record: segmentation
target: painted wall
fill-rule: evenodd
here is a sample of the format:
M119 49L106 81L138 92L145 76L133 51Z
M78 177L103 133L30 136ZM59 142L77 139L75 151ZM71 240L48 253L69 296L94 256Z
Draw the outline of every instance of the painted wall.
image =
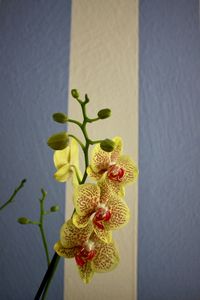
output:
M0 4L0 90L1 94L0 107L0 163L1 167L0 178L0 199L1 203L7 199L22 178L26 177L28 181L25 187L18 195L15 202L2 212L0 212L0 283L0 300L22 300L33 299L35 293L46 269L46 262L40 236L37 227L19 225L15 220L22 215L34 219L38 219L39 209L38 199L41 195L40 188L44 187L48 192L46 203L47 208L56 203L61 206L63 212L49 216L45 227L49 244L53 246L58 237L59 228L64 219L64 206L65 198L64 185L54 182L52 177L54 170L51 151L46 144L47 137L62 128L54 124L51 118L52 113L59 110L67 111L69 42L70 34L70 1L62 0L58 1L50 0L9 1L3 0ZM48 299L62 299L63 289L63 269L62 262L50 290Z
M70 68L69 85L78 88L82 97L86 91L90 99L88 106L88 114L93 118L101 108L109 107L112 111L112 115L109 119L98 121L88 127L89 137L95 140L100 139L111 138L117 135L121 136L124 142L123 153L128 154L137 162L138 158L138 0L75 0L72 6L72 15L70 54ZM100 274L95 274L90 284L86 285L80 280L74 260L65 260L65 300L100 300L104 299L113 300L137 300L137 246L138 182L126 188L125 200L129 206L131 218L129 224L123 228L112 233L120 252L120 262L116 269L111 272ZM69 114L71 118L81 117L81 110L76 101L69 96ZM70 218L73 211L72 196L72 187L70 186L66 194L67 200L66 206L67 210L67 217ZM73 124L69 124L69 132L75 132L83 142L83 138L79 128ZM87 182L92 182L91 178L87 178Z
M139 200L139 300L200 300L200 287L199 283L200 271L200 186L199 182L200 168L200 86L199 82L200 74L200 44L199 7L198 0L187 1L183 0L174 1L146 0L140 0L140 7L140 141L140 151L139 155L140 169Z

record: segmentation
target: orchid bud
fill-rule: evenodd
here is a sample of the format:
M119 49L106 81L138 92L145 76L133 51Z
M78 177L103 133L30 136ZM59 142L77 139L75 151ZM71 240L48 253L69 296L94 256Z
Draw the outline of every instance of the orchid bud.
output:
M115 144L112 140L108 139L104 139L106 140L103 140L100 144L101 149L107 152L109 152L113 151Z
M101 119L105 119L111 116L111 110L107 108L105 109L103 109L98 112L98 117Z
M67 115L63 113L59 112L55 113L54 113L52 117L55 122L62 123L66 123L68 119Z
M25 225L28 224L30 224L30 220L28 218L24 217L20 217L19 219L18 217L18 221L17 219L18 223Z
M66 148L68 146L69 138L66 132L64 131L57 133L53 135L49 138L47 142L48 146L54 150L62 150Z
M52 212L56 212L60 210L60 207L57 205L53 206L50 208L51 213Z
M72 97L76 99L80 98L79 97L79 94L77 90L76 89L72 89L71 92Z

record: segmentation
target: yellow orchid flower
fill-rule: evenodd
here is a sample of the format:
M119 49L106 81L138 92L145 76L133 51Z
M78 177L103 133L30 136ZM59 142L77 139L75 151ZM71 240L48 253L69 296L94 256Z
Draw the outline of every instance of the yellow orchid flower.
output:
M58 150L54 152L54 164L57 170L54 174L54 178L58 181L61 182L65 182L70 178L68 177L73 176L73 182L74 184L78 184L78 178L82 178L81 172L79 168L79 149L78 144L76 140L72 138L69 146L62 150Z
M100 148L100 144L97 144L93 149L92 154L91 163L87 169L87 172L89 176L97 181L99 181L101 186L107 189L112 189L116 193L124 197L124 186L129 183L136 181L138 174L138 169L136 165L128 155L121 155L123 146L122 139L118 137L113 138L115 146L112 152L106 152Z
M118 251L115 246L114 242L107 244L102 242L92 231L92 226L90 222L85 228L79 229L73 225L72 220L68 220L61 228L60 235L60 240L54 245L54 249L58 255L67 258L75 258L76 263L78 267L79 273L82 280L86 283L90 282L95 272L107 272L112 270L118 265L119 261L119 255Z
M101 190L99 186L95 184L88 183L76 186L74 195L73 199L75 208L75 211L72 218L74 225L78 228L83 228L87 226L92 219L93 228L96 235L104 242L109 244L112 240L112 230L118 229L122 227L128 223L130 217L130 213L127 204L123 200L113 193L109 193L109 190L105 191Z

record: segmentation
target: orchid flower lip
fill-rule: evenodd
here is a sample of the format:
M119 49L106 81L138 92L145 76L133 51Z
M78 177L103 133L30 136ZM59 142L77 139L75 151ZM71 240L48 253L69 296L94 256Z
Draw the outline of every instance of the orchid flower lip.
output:
M83 244L82 248L80 245L79 251L76 253L75 258L76 262L78 266L83 267L87 262L92 260L96 254L94 241L88 240Z
M95 246L94 242L90 240L86 240L88 241L84 242L83 246L85 250L86 249L88 251L94 250Z

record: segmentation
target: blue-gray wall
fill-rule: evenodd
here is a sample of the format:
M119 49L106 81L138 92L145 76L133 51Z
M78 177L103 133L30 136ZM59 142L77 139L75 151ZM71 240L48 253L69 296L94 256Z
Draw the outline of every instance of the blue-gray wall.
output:
M22 178L26 177L28 181L24 188L18 195L15 202L0 213L0 300L25 300L33 298L46 269L46 262L40 236L37 227L32 225L26 226L19 225L15 220L22 215L34 219L38 219L39 209L38 199L41 195L40 188L44 187L48 192L46 203L47 208L56 203L61 206L62 212L49 216L46 220L46 226L47 238L51 247L58 238L59 229L64 219L64 204L65 200L64 185L55 182L52 177L54 170L52 159L52 152L45 143L49 135L64 128L53 123L51 116L54 111L67 111L68 77L69 43L70 35L70 9L71 4L69 0L61 0L57 1L51 0L1 0L0 5L0 139L1 143L0 150L0 203L4 202L9 196ZM49 293L48 299L62 299L63 289L63 259Z
M198 0L140 0L140 148L139 159L140 171L139 194L139 277L138 282L139 286L138 295L139 300L200 300L200 294L200 40L199 7Z

